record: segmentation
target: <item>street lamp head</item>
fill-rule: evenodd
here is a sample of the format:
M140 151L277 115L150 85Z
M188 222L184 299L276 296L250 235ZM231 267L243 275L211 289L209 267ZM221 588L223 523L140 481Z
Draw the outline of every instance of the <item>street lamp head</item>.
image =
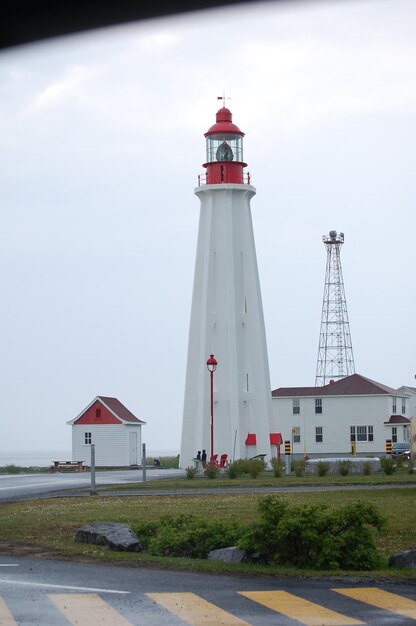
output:
M213 372L216 370L217 366L217 362L213 354L211 354L209 359L207 360L206 364L208 371L212 373Z

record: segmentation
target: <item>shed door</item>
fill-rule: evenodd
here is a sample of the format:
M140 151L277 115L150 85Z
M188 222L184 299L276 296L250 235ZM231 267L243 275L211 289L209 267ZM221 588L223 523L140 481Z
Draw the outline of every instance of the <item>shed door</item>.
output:
M129 435L129 461L130 465L137 465L137 433L135 432L130 432Z

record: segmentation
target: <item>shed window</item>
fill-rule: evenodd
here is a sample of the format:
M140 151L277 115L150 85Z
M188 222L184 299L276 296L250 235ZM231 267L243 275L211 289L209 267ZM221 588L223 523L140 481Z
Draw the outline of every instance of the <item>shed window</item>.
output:
M84 442L86 445L90 445L92 442L92 437L91 432L85 432L84 438Z
M99 418L97 419L101 418L101 408L96 408L95 412L96 414L96 418Z

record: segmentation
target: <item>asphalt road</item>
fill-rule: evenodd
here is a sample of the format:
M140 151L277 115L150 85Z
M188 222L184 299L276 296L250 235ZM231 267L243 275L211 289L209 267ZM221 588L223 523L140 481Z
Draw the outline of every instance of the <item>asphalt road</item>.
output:
M18 625L61 626L72 624L79 626L153 626L158 625L180 626L186 623L192 626L242 626L246 624L254 626L319 626L340 626L366 623L371 626L401 626L416 623L416 585L397 584L363 583L355 579L307 580L285 580L164 571L46 560L0 556L0 624L10 626Z
M51 495L56 495L70 489L88 489L91 484L91 477L89 472L73 473L0 475L0 502L7 502L38 497L47 497ZM96 486L142 482L142 470L123 470L121 471L97 471L95 475ZM170 469L166 470L153 468L146 471L146 481L156 480L162 478L172 478L185 475L185 471Z

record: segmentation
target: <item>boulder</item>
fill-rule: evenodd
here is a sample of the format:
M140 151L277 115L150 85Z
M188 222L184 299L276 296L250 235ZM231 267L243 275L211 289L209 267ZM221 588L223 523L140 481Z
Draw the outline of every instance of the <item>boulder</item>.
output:
M416 568L416 548L412 548L403 552L396 553L390 557L389 562L389 567L402 568Z
M132 530L129 525L121 523L103 522L91 522L77 531L75 536L75 540L80 542L106 546L111 550L118 551L141 552L144 547L137 536Z
M221 549L214 550L208 553L207 558L213 560L222 561L228 563L238 563L242 561L246 558L246 551L234 546Z

